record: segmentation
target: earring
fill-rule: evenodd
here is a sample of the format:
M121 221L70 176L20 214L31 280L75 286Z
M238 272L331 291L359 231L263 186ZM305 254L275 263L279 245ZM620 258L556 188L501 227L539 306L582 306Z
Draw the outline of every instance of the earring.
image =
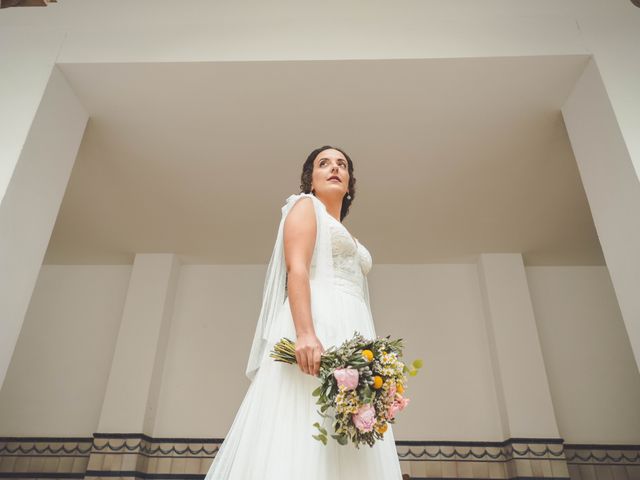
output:
M351 199L351 195L349 193L346 198L349 200Z

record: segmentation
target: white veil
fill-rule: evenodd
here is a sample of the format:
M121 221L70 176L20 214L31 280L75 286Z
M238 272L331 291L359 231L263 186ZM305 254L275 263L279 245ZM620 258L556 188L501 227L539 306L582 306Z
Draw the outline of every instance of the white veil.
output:
M285 219L288 213L297 200L307 197L312 199L316 216L316 224L317 234L311 264L310 278L311 292L311 307L314 326L324 332L331 332L332 307L334 303L331 297L333 293L333 262L328 213L323 202L312 194L300 193L289 196L281 210L282 214L278 229L276 241L267 270L264 284L262 305L256 328L245 374L252 381L265 355L269 333L280 307L285 301L286 266L284 257L283 230ZM365 292L368 306L368 287Z

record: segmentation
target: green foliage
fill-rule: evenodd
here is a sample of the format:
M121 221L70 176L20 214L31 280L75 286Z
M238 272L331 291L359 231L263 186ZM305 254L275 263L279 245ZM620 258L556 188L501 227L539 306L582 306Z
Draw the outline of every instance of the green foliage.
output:
M320 441L326 446L327 442L327 437L324 435L312 435L313 438Z
M316 422L312 425L315 427L321 432L317 435L312 435L313 438L317 440L322 442L325 446L327 443L327 430L320 426L321 425L317 422Z
M360 399L361 403L366 404L367 404L371 403L375 394L375 390L373 390L367 383L361 390L360 395Z
M346 445L348 442L348 436L345 434L335 435L337 434L332 434L331 437L337 440L337 442L341 445Z

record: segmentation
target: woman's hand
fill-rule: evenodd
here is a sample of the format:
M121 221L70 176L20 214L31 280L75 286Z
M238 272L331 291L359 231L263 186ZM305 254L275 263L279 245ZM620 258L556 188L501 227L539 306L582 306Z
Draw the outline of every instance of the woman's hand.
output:
M319 375L320 365L321 355L325 350L315 333L308 333L306 334L297 335L295 350L296 359L299 367L303 372L315 376Z

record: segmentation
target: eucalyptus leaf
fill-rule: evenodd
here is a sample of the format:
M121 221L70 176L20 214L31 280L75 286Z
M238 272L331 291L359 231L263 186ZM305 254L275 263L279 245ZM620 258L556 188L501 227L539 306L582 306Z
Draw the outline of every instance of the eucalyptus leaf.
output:
M330 416L323 413L317 410L316 410L319 415L324 418L329 418Z

